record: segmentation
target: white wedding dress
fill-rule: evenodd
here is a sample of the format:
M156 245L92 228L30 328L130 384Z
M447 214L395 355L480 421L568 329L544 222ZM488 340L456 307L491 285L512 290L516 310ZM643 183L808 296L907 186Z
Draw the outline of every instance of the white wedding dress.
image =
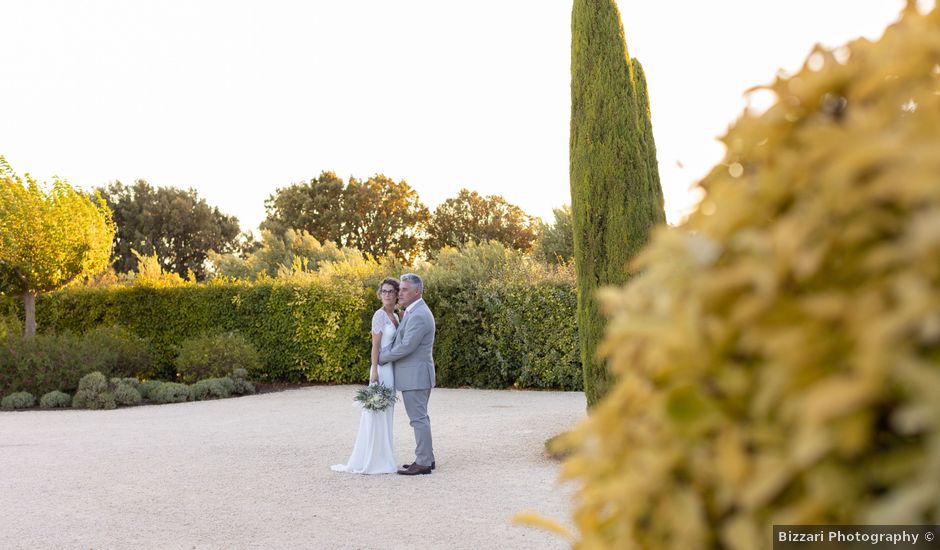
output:
M376 412L362 409L359 427L354 448L347 463L330 466L333 471L363 474L384 474L397 472L398 467L394 458L393 433L394 404L382 411ZM381 350L388 349L393 343L397 329L384 310L380 309L373 316L372 333L382 333ZM379 383L394 388L394 376L391 363L378 366Z

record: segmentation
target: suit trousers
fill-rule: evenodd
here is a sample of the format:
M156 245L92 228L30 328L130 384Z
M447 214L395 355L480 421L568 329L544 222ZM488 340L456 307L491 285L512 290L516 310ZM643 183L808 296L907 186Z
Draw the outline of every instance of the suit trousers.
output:
M426 413L431 389L418 389L416 390L402 390L402 397L409 420L415 434L416 444L415 456L417 464L430 467L434 459L429 415Z

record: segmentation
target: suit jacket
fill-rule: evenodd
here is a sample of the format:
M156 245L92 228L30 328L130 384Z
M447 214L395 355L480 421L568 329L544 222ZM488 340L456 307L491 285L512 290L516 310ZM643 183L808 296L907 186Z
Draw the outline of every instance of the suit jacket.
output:
M406 313L397 331L394 342L390 349L380 352L379 360L381 364L392 363L396 390L402 391L433 388L436 376L433 357L433 346L436 328L434 316L423 300Z

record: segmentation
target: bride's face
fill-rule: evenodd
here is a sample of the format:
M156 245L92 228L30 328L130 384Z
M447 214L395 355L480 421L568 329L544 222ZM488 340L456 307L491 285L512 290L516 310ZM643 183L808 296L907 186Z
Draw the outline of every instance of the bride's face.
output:
M381 299L383 306L394 306L398 299L398 293L393 286L389 285L382 285L380 292Z

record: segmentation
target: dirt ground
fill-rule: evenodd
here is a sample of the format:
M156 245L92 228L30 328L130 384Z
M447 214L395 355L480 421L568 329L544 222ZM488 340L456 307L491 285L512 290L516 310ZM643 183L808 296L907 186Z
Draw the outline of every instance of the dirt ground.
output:
M559 464L545 457L542 442L584 418L584 393L434 389L429 405L437 467L432 475L410 477L395 475L368 476L331 472L330 465L345 462L352 449L360 412L351 404L355 386L316 386L232 399L98 411L46 411L0 412L0 541L3 548L58 548L81 549L142 548L565 548L565 541L552 534L510 523L512 514L532 509L570 526L572 486L558 484ZM395 412L395 451L400 463L413 461L414 438L402 405Z

